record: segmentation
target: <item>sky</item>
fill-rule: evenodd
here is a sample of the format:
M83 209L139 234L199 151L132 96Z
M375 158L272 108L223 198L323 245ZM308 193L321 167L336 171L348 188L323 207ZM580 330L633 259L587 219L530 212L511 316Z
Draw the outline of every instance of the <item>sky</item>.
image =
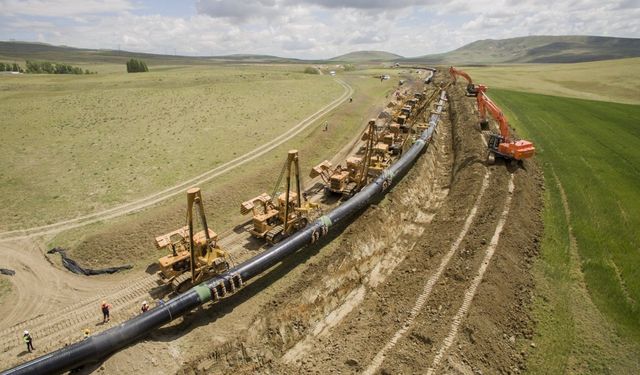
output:
M533 35L592 35L640 38L640 0L452 0L446 1L424 0L194 0L0 0L0 40L32 41L83 48L118 49L137 52L205 56L242 53L264 54L307 59L323 59L358 50L382 50L408 57L447 52L479 39L497 39Z

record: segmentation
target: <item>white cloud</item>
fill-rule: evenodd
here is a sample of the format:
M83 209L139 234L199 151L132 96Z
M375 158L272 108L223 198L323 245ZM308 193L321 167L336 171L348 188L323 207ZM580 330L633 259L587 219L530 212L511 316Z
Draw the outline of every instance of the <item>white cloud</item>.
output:
M0 0L0 8L4 15L20 15L50 17L67 17L86 14L115 13L135 9L130 1L124 0Z
M89 48L119 48L143 52L212 55L239 53L255 53L304 58L326 58L358 49L385 50L407 56L415 56L448 51L478 39L498 39L525 35L560 34L600 35L640 37L640 5L638 0L596 1L477 0L473 2L457 0L435 5L435 1L404 0L392 1L370 0L195 0L195 14L183 17L154 14L152 1L143 6L126 0L103 1L95 0L79 1L45 0L0 0L3 13L0 17L0 34L17 39L22 35L35 35L43 41Z

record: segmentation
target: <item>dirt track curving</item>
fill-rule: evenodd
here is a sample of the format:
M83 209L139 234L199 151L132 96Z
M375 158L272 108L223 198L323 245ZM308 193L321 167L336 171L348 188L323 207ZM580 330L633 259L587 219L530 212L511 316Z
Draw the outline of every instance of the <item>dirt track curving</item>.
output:
M0 242L4 242L57 233L97 222L122 216L151 206L184 192L188 187L204 183L265 154L286 142L307 128L318 119L331 111L344 102L353 95L353 88L345 82L339 79L335 79L344 89L342 95L330 103L292 127L285 133L243 155L220 165L193 178L159 192L149 195L138 200L109 209L47 225L19 230L0 232Z
M143 342L119 352L85 373L248 373L426 373L430 367L436 373L470 374L483 373L518 373L524 368L533 326L528 314L532 281L529 270L541 232L542 176L534 163L527 162L524 169L510 169L503 164L485 167L486 148L476 125L473 99L465 97L462 88L452 87L447 117L434 138L434 143L404 179L381 202L370 208L336 237L303 250L246 287L223 305L207 305L150 334ZM52 307L68 302L69 308L63 311L43 309L43 316L15 326L17 315L3 316L4 307L0 309L4 356L1 363L21 362L30 357L20 354L19 331L28 326L46 337L41 350L37 335L35 343L40 355L47 346L80 339L85 324L99 321L98 303L102 296L91 295L93 290L101 289L114 305L115 323L137 312L141 299L150 299L151 275L117 283L119 276L98 277L79 285L77 277L53 270ZM44 260L18 284L37 285L47 278L51 265ZM18 258L22 249L7 244L4 250ZM23 241L26 251L40 251L28 241ZM241 251L235 254L238 261L249 254ZM229 243L243 240L230 235Z

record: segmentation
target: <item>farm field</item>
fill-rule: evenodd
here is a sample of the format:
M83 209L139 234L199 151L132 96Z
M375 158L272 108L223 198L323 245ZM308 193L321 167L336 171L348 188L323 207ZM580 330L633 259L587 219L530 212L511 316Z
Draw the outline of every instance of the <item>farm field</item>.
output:
M538 322L535 340L539 348L529 360L529 373L552 373L630 374L640 372L640 274L638 270L640 265L640 193L637 188L640 183L640 126L640 106L606 102L600 102L533 94L492 88L489 93L501 106L522 137L533 140L538 150L537 157L545 173L545 229L540 258L534 270L538 287L534 307L534 314ZM492 80L480 81L492 85Z
M28 75L0 77L0 110L3 114L0 125L4 135L5 149L0 175L4 182L0 187L2 197L0 227L4 230L40 225L111 207L163 189L234 158L274 138L341 94L345 89L328 77L302 74L300 66L245 66L241 67L201 66L157 68L146 74L124 74L107 65L97 70L108 72L89 76L56 76Z
M625 59L569 64L535 64L507 65L483 67L465 67L464 70L471 74L475 82L489 85L490 90L493 86L505 89L567 97L633 104L640 104L640 58Z

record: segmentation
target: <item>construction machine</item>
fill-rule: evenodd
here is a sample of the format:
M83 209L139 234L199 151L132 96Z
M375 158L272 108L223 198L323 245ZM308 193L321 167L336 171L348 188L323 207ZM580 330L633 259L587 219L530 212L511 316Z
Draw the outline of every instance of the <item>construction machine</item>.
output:
M501 157L506 160L511 161L520 161L532 157L535 153L535 148L532 142L524 140L514 140L511 136L509 128L510 126L506 117L500 109L486 94L487 86L473 84L470 76L466 73L451 66L449 71L455 84L457 75L462 76L467 80L467 95L476 97L477 105L480 118L480 126L481 130L488 130L489 126L487 113L491 115L498 124L500 132L499 134L489 133L488 145L489 151L487 158L488 165L495 163L496 157Z
M280 184L284 171L287 170L285 192L279 195L276 203L271 196L264 193L241 204L241 215L252 213L253 228L249 231L254 237L264 239L270 244L274 244L308 225L310 213L319 207L309 202L302 203L303 194L301 193L298 154L298 150L290 150L282 172L276 185L276 189ZM295 176L295 192L291 192L292 171Z
M333 193L340 194L347 199L351 197L367 184L374 147L377 141L378 137L376 133L376 119L371 119L368 123L368 128L363 134L361 139L366 141L363 156L359 157L356 156L347 158L346 163L346 168L339 165L333 170L332 164L327 160L313 167L309 175L312 178L321 177L325 186L325 191Z
M156 247L170 253L158 260L160 278L163 283L170 286L175 293L182 293L195 285L229 269L228 253L218 245L218 235L208 227L200 189L196 187L187 190L187 225L169 233L156 237L155 241ZM202 228L200 232L194 233L193 213L195 204Z
M355 156L346 159L346 167L339 165L333 170L332 165L327 159L313 168L309 175L312 178L320 176L325 186L325 190L334 193L343 195L346 199L350 197L361 188L360 183L363 179L362 170L363 158Z
M455 84L457 81L457 76L460 76L466 79L467 83L466 91L468 96L476 97L478 92L479 85L475 85L470 77L467 73L452 66L448 69L453 81L452 84Z
M487 112L489 112L494 119L499 124L500 134L492 133L489 134L488 144L489 152L487 158L488 164L494 164L496 157L501 157L509 161L518 161L530 158L535 154L535 148L532 142L524 140L516 140L512 139L509 129L510 126L505 116L498 106L485 94L482 88L477 95L481 122L487 122Z

